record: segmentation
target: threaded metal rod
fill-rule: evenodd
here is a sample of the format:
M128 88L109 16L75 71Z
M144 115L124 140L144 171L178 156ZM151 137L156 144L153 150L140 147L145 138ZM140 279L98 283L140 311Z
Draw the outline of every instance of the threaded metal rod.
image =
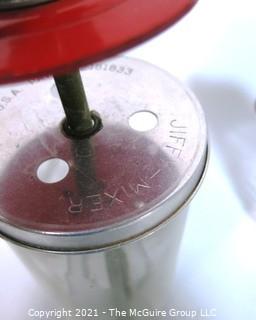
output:
M69 136L76 137L80 137L84 135L93 128L93 123L87 100L82 81L81 76L79 70L71 73L63 75L58 76L54 76L55 83L57 87L64 110L66 115L66 119L64 129Z

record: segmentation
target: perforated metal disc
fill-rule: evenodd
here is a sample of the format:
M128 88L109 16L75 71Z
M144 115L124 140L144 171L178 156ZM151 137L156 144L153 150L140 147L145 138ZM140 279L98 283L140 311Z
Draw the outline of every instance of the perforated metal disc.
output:
M201 109L194 97L167 73L138 60L119 58L94 65L82 72L84 83L91 108L97 110L103 119L104 128L88 140L71 140L63 135L60 124L64 116L56 88L52 79L46 79L17 86L1 88L0 107L1 124L0 129L1 142L0 149L0 229L3 234L32 246L39 246L47 249L76 250L100 247L131 238L152 228L170 216L184 203L194 190L200 179L205 165L206 149L206 127ZM58 158L64 167L59 177L45 175L42 182L41 174L46 160L51 160L58 164Z

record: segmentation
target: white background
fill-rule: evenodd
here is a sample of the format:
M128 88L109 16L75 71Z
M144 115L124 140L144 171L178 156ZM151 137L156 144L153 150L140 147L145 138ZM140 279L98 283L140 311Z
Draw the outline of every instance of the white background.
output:
M203 105L208 120L211 150L211 158L208 173L201 190L194 200L189 215L180 254L175 285L175 302L177 309L217 308L217 320L252 320L256 319L256 167L256 116L254 107L256 92L256 4L254 0L200 0L194 9L182 20L166 32L139 47L128 52L127 55L139 58L157 65L173 74L191 87ZM39 293L40 289L29 273L15 256L4 241L0 240L0 292L1 300L0 311L1 319L10 320L23 320L20 311L30 307L35 291Z

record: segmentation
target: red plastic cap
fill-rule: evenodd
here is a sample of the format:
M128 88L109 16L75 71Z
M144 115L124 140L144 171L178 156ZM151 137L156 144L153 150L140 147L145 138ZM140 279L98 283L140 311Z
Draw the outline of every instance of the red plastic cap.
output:
M101 60L135 45L155 35L174 23L188 11L197 1L192 0L84 0L61 0L31 8L4 12L0 12L0 83L13 82L63 72Z

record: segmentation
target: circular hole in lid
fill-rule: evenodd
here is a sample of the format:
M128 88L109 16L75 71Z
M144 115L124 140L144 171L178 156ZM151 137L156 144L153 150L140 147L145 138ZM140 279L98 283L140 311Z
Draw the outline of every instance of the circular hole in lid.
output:
M64 179L67 175L69 171L69 166L67 162L61 159L57 158L53 158L45 161L41 163L37 170L37 176L40 181L46 183L50 184L58 182Z
M158 123L158 119L157 115L150 111L146 110L143 110L136 112L129 117L129 124L131 128L137 131L144 132L149 131L156 127Z

